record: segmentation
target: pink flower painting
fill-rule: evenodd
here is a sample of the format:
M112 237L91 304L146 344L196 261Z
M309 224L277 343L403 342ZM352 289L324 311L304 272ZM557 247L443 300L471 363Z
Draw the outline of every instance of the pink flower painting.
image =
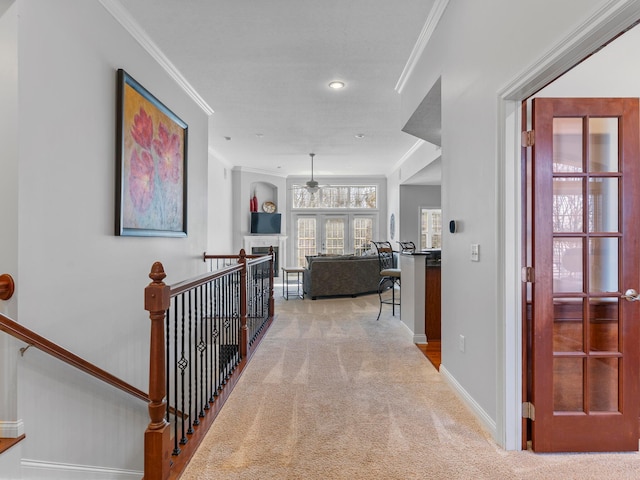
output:
M122 81L121 91L123 96L121 100L122 128L121 137L123 150L120 154L120 216L116 234L124 235L165 236L186 236L185 213L185 205L186 125L163 105L120 69L119 74Z

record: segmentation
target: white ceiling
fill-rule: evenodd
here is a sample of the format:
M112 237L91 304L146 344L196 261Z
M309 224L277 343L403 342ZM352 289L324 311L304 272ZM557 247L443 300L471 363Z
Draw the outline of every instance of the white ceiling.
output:
M210 147L219 158L231 165L261 170L279 175L308 175L310 168L309 152L315 152L314 175L371 175L388 174L419 139L405 132L400 110L400 95L395 89L430 13L435 0L181 0L120 0L121 4L155 44L214 111L210 125ZM331 80L343 80L347 86L339 91L328 89ZM364 139L356 139L355 134L365 134Z

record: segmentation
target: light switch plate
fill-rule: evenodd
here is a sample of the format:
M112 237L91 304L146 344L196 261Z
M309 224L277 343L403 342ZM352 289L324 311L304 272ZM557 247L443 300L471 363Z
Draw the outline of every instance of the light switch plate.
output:
M471 261L478 262L479 262L479 244L471 244Z

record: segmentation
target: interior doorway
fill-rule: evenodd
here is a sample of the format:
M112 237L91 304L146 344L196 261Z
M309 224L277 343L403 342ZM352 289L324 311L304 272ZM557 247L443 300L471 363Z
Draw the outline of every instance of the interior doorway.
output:
M499 197L504 199L501 203L501 223L498 248L505 253L500 268L500 281L504 286L498 293L498 300L504 319L499 325L498 334L501 339L498 354L504 375L498 377L498 416L496 420L496 428L500 442L506 449L526 449L526 427L523 418L523 401L527 396L522 367L526 352L522 319L526 306L521 294L523 271L522 220L523 206L521 181L523 177L521 136L523 121L521 102L546 88L554 89L575 74L584 73L591 62L581 60L588 58L603 57L602 53L619 42L612 40L633 27L640 16L640 5L634 2L624 2L611 7L596 17L591 17L566 36L566 42L559 43L520 75L498 92L500 98L499 121L502 126L498 164L498 174L500 181ZM619 93L601 92L597 94L585 91L589 82L584 79L564 96L638 96L629 92ZM607 82L600 82L600 87L606 84L611 87L622 88L617 82L629 78L629 74L619 75L612 73L606 76ZM603 79L602 69L591 75L590 80ZM629 62L618 62L618 67L629 69ZM544 95L550 97L560 95L549 89ZM606 49L601 46L610 43Z
M618 419L623 409L637 418L637 401L629 398L630 392L638 393L638 354L626 341L637 334L638 311L621 298L626 288L640 276L634 270L638 261L626 261L635 254L632 247L626 247L623 225L638 198L628 194L636 188L623 186L625 172L633 177L637 162L637 112L632 114L636 125L622 135L624 112L600 111L612 102L594 97L631 95L640 98L639 75L632 75L620 61L640 46L640 31L633 28L537 93L524 105L522 123L535 131L533 150L539 149L539 155L523 167L523 208L524 266L532 266L538 254L538 268L534 268L534 282L523 284L523 400L535 419L523 419L523 439L537 451L609 451L638 450L638 421L625 420L626 439L621 441L621 428L607 418L607 412L615 412ZM536 100L542 103L544 96L546 105L558 101L555 113L550 114L548 149L544 152L543 128L532 114ZM612 154L620 163L600 169L597 156ZM547 184L545 188L534 170L542 171L545 161L549 162ZM535 224L536 212L548 206L544 227ZM611 151L609 140L618 146L618 134L621 146L631 139L635 147ZM561 97L583 97L570 103L578 110L572 110ZM546 299L536 301L536 293L547 289ZM596 360L590 356L605 351L607 359ZM609 345L599 345L606 330ZM603 71L612 82L600 82ZM623 382L628 386L628 393L618 388ZM597 427L590 423L590 417L602 423ZM613 383L604 380L600 374L608 374ZM599 168L608 178L597 178ZM544 343L547 355L539 353ZM622 351L631 356L622 361ZM543 274L550 282L538 281ZM536 245L536 236L545 246ZM607 398L607 407L599 401ZM603 196L612 200L602 202Z

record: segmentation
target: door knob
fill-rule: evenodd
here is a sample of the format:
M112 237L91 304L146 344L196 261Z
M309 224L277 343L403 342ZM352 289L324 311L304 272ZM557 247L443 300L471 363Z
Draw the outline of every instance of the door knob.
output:
M631 302L640 300L640 296L636 290L634 289L628 289L625 293L625 294L620 297L625 299Z

